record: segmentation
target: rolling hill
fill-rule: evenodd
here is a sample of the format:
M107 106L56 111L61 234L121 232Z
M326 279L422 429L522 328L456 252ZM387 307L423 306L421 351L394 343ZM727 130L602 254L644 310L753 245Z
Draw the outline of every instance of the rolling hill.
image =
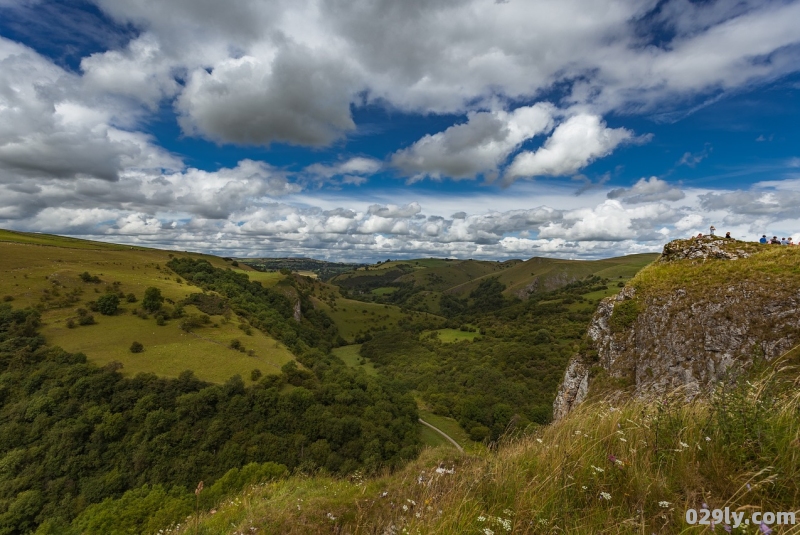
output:
M210 325L188 332L181 329L179 319L168 319L160 326L154 314L134 315L134 311L140 311L145 289L151 287L159 289L166 302L164 306L172 308L200 289L188 283L165 266L176 255L205 260L214 266L245 274L269 286L283 279L284 275L258 272L247 266L232 266L230 262L214 256L117 245L42 234L32 234L0 230L0 298L16 307L34 307L40 311L42 318L41 332L49 344L58 345L69 351L86 353L89 360L101 365L117 362L123 364L122 373L128 375L149 371L165 377L177 377L182 372L191 368L199 379L220 383L237 374L250 383L252 370L258 369L263 373L275 372L295 358L285 345L255 329L245 335L246 322L235 313L210 315ZM90 311L95 324L68 328L78 322L77 309L86 309L108 290L136 297L136 303L123 298L116 314L109 316ZM230 348L232 340L239 340L252 355ZM132 354L129 348L135 340L144 345L144 352ZM202 314L195 306L184 306L185 315ZM85 282L79 277L83 272L97 278L99 282Z

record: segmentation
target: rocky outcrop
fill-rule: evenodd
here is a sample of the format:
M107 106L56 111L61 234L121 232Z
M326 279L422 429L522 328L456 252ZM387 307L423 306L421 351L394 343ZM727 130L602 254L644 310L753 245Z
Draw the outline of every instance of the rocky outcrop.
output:
M658 263L691 260L680 264L687 270L671 280L688 282L661 285L653 284L638 294L633 286L627 286L616 296L601 301L588 329L588 349L575 356L570 362L554 403L554 418L561 418L586 398L588 392L594 392L593 374L601 372L636 397L655 397L679 388L690 399L717 382L746 368L757 358L773 359L787 351L800 341L800 289L796 282L787 283L777 271L768 276L741 269L738 276L723 269L722 263L751 257L747 251L736 252L736 244L714 244L715 240L688 240L682 248L673 243L667 245ZM651 277L661 274L651 269ZM615 309L621 316L615 319Z
M302 319L302 314L301 303L299 299L295 302L295 303L293 311L293 317L295 321L300 322Z
M685 259L707 259L709 258L734 260L740 258L746 258L750 255L742 248L732 248L731 245L737 243L735 240L728 239L711 236L705 236L701 238L695 238L688 240L676 240L665 245L661 256L658 261L661 262L668 262Z

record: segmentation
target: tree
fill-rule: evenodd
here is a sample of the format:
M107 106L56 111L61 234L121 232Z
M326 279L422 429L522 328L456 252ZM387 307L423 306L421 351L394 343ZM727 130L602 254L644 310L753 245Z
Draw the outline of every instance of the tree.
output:
M131 345L129 350L133 353L139 353L143 351L144 349L143 344L137 341L134 341Z
M161 292L158 288L152 287L148 287L145 291L144 297L142 301L142 307L149 312L155 312L161 308L164 298L161 294Z
M116 313L120 302L119 298L116 294L107 293L98 298L96 303L97 309L101 314L106 315L112 315Z

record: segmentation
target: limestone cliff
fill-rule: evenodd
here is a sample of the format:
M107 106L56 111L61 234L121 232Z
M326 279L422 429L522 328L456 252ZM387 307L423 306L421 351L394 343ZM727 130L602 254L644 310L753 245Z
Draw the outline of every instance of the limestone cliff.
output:
M627 391L638 397L653 397L681 387L689 399L715 382L748 366L757 358L773 359L797 344L800 339L800 247L767 246L709 237L668 243L659 259L641 272L616 296L604 299L599 305L588 330L585 349L570 361L554 404L554 419L560 419L590 394L602 390Z

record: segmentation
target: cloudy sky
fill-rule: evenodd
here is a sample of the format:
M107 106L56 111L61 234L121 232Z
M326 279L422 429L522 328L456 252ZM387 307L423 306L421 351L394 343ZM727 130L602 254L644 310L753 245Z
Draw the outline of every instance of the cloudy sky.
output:
M665 241L707 230L710 224L748 240L764 234L800 237L800 1L738 0L317 0L0 0L0 227L162 247L246 256L306 256L342 260L371 260L417 256L506 259L539 256L595 258L660 249Z

